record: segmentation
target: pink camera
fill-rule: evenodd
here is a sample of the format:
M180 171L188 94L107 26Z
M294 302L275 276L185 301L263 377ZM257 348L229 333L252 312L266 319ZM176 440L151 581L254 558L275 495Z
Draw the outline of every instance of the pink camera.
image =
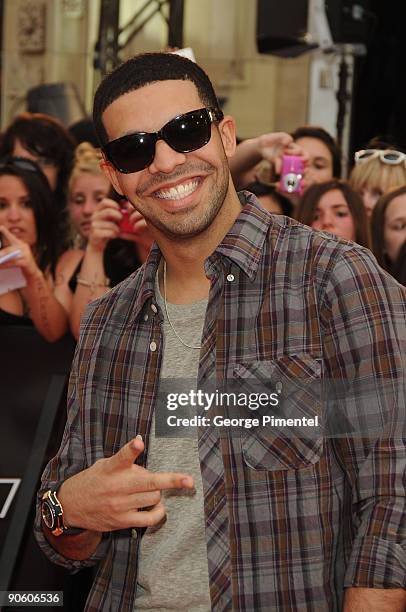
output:
M130 212L129 210L125 208L121 208L120 211L121 212L123 216L121 221L119 225L120 229L120 233L134 233L134 229L132 224L129 218L130 216Z
M297 193L301 194L303 190L302 182L304 169L304 166L302 158L292 155L284 155L282 159L282 170L279 185L279 191L287 193Z

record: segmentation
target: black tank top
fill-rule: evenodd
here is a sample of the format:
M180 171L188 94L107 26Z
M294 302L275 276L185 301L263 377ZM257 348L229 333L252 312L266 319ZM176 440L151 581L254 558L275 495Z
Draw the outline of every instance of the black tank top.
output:
M115 239L108 242L103 255L104 273L106 277L110 279L110 288L118 284L141 266L141 262L137 254L134 242L121 239ZM77 278L80 274L83 258L77 266L69 282L69 287L74 293L77 285Z
M26 316L13 314L6 311L0 308L0 325L8 326L17 325L24 325L33 326L33 322L30 318Z

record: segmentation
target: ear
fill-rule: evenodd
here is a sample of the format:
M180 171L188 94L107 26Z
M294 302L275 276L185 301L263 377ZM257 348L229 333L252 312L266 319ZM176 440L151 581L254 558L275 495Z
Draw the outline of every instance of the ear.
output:
M226 114L220 123L219 122L218 128L225 152L227 157L231 157L234 155L236 147L236 126L234 118Z
M100 161L100 167L106 178L110 181L114 188L116 192L120 194L120 195L124 195L122 190L117 176L118 172L110 162L104 158Z

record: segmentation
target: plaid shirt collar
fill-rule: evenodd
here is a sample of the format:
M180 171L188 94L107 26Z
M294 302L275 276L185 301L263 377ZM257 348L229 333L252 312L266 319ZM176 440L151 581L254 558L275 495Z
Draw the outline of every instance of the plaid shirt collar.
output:
M242 207L241 211L234 224L212 255L209 256L205 263L206 275L210 275L219 258L225 257L233 262L248 276L251 281L255 278L262 255L264 243L272 220L271 214L263 209L254 195L243 190L238 194ZM141 285L134 306L134 318L138 317L142 311L145 303L151 299L155 299L155 278L162 255L158 245L154 244L143 270Z

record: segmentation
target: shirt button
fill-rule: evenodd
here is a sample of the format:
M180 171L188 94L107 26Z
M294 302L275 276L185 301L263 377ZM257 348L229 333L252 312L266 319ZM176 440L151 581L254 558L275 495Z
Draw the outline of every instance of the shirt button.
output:
M150 344L150 350L153 352L155 352L157 347L156 343L153 340Z
M228 274L227 276L227 280L230 282L234 281L235 278L233 274Z
M134 528L132 529L131 530L131 535L132 539L136 540L138 537L138 533L136 529Z
M149 318L147 313L146 315L145 313L144 317L144 321L148 321L148 317Z
M155 304L151 304L151 310L155 313L157 313L157 308Z

